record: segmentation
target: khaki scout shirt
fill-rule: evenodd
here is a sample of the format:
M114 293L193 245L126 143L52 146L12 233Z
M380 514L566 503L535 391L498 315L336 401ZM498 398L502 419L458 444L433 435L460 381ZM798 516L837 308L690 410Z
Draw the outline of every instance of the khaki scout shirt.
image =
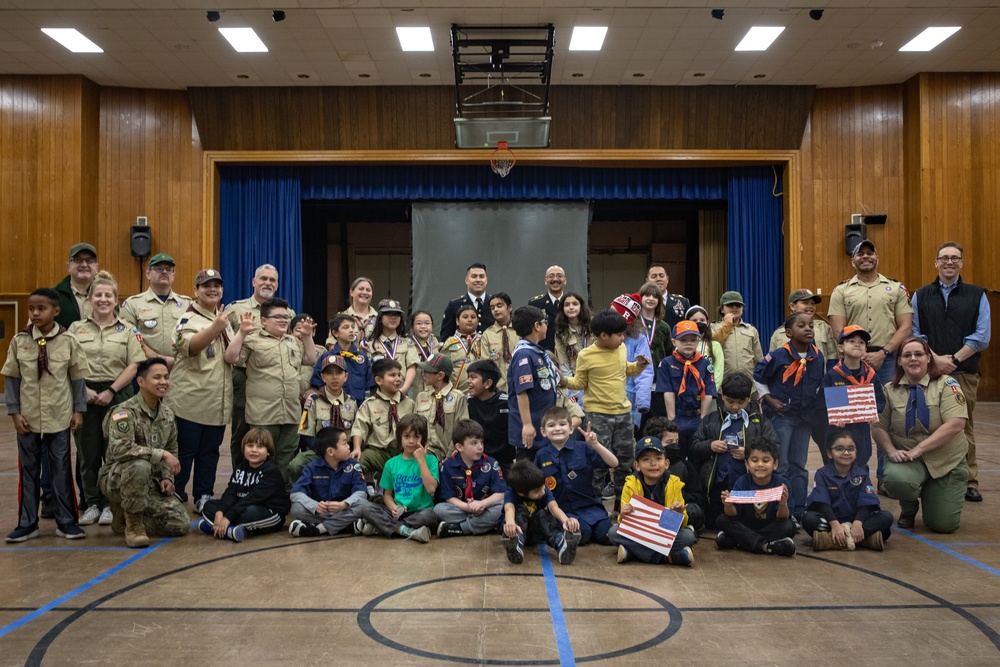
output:
M179 319L191 304L193 300L187 296L179 295L171 291L165 300L161 300L151 288L144 292L127 298L120 311L120 318L128 325L138 330L147 346L160 355L173 356L173 347L175 339L175 328Z
M503 329L507 331L510 353L512 354L515 346L520 339L510 324L503 328L496 322L481 334L481 348L480 359L492 359L500 369L501 377L497 385L497 390L501 392L507 392L507 379L509 360L504 361L503 350Z
M396 405L398 418L415 412L415 401L398 393L391 399L381 391L377 390L374 395L365 400L358 410L354 424L351 431L351 437L361 437L366 446L381 449L396 449L396 425L391 423L389 417L391 405Z
M81 317L81 321L92 316L92 310L93 308L89 300L87 291L78 291L73 285L71 280L70 287L73 295L76 301Z
M588 337L578 333L576 329L570 328L565 341L556 336L555 342L555 352L557 365L563 375L571 375L575 372L576 360L580 351L588 344ZM570 348L575 349L575 353L571 362L568 352Z
M557 396L555 406L560 407L567 410L571 420L574 418L579 418L583 422L585 422L585 413L578 403L570 398L564 390L560 389L557 393Z
M426 361L434 354L440 352L440 344L436 337L432 333L428 339L428 344L426 347L421 345L411 333L410 340L410 344L416 355L417 362ZM423 371L418 367L413 382L411 383L409 395L415 397L427 388L423 381Z
M466 392L468 380L467 376L468 366L482 358L481 342L482 340L480 334L474 334L470 341L469 337L456 334L450 337L444 344L441 353L449 356L452 360L454 369L450 379L457 389L462 392Z
M839 354L835 337L829 324L815 317L813 321L814 329L814 343L823 355L826 362L839 359ZM773 332L769 345L769 351L774 351L789 342L789 338L783 325Z
M456 421L469 418L466 395L455 389L449 381L439 393L429 387L419 394L416 400L415 412L425 417L428 422L428 447L437 457L439 461L443 461L454 452L454 447L451 439L451 435ZM434 423L439 396L442 400L442 405L444 413L444 426Z
M409 368L416 365L420 360L419 354L409 338L405 338L398 336L392 339L382 336L377 340L369 342L369 352L372 363L387 358L396 359L401 365L404 376Z
M108 412L103 423L103 432L108 441L105 463L100 472L100 477L105 477L112 472L115 466L135 460L147 460L153 465L153 480L174 479L166 467L160 464L164 450L178 456L177 428L174 413L161 402L156 408L150 408L140 393L123 402Z
M924 440L947 420L955 418L968 419L966 400L957 381L950 376L944 375L931 382L926 374L918 383L924 387L925 399L929 412L929 431L917 422L908 435L905 431L906 425L906 409L909 398L909 386L904 375L897 388L888 383L884 387L886 406L880 415L879 424L889 435L894 447L898 449L909 450ZM947 475L966 457L968 443L963 429L949 442L920 456L932 478L936 479Z
M20 378L19 412L26 421L31 432L47 434L58 433L69 428L75 407L82 407L85 412L85 406L74 406L71 381L86 379L88 368L85 353L74 335L67 332L57 335L60 326L55 323L49 334L43 336L37 327L31 326L31 333L18 332L11 341L6 360L0 373L9 378ZM37 362L39 351L38 340L45 338L48 358L48 370L39 379Z
M846 324L854 324L862 326L871 336L871 345L880 347L888 344L897 329L895 316L914 313L908 295L903 284L877 273L877 279L873 284L867 285L859 280L856 276L838 285L832 293L828 311L828 316L837 316L845 318Z
M237 364L247 368L246 398L246 423L260 426L298 423L301 412L299 397L299 373L304 353L302 344L288 333L277 339L262 329L248 334L243 342Z
M320 392L310 395L304 403L300 424L299 436L315 436L320 429L335 425L332 420L332 414L335 406L340 407L340 414L344 429L350 433L356 418L358 408L356 400L342 389L339 396L334 396L324 387Z
M340 313L346 314L361 320L365 324L359 331L358 342L360 348L362 340L367 341L373 334L378 312L373 307L369 306L367 312L363 313L356 311L352 305Z
M175 363L171 375L171 388L164 400L176 416L203 425L225 425L231 418L233 396L232 391L232 366L224 361L227 340L233 337L233 331L229 329L211 342L203 351L192 356L189 349L191 339L199 332L210 326L217 316L194 302L180 318L176 327L174 351Z
M85 380L92 382L114 382L128 365L142 361L146 358L136 335L126 323L119 319L103 328L90 318L72 324L69 329L79 341L84 351L89 369Z
M725 362L724 367L725 376L740 372L752 377L755 365L763 357L758 332L753 326L741 321L736 326L724 321L712 323L711 328L713 335L720 331L724 334L729 333L724 341L719 341L722 347Z

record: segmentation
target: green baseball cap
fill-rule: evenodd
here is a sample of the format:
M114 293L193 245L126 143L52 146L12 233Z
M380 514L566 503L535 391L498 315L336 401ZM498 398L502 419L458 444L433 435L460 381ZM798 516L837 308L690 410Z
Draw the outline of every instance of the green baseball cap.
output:
M726 291L722 296L720 300L720 306L730 305L733 304L744 305L743 299L739 292L733 291Z
M164 263L168 263L172 265L176 265L175 260L169 255L165 253L159 253L150 258L148 265L150 267L160 264Z
M96 248L92 245L88 243L79 243L74 245L70 248L69 255L69 259L71 259L79 253L83 251L88 251L93 254L96 259L97 253Z

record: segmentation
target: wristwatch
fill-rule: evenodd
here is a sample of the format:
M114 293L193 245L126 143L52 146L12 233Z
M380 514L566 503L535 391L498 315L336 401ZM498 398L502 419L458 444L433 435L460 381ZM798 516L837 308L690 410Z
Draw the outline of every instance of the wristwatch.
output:
M956 366L960 365L960 361L953 353L950 358L951 358L952 363Z

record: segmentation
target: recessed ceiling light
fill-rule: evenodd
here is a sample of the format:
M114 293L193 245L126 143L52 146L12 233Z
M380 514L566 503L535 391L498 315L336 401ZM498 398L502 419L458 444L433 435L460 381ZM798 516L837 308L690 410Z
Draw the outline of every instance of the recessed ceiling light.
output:
M252 28L219 28L218 30L222 35L233 47L237 52L244 53L257 53L268 52L268 48L264 44Z
M402 51L421 51L425 52L434 51L433 43L429 27L397 27L396 30Z
M909 42L900 48L899 51L930 51L949 37L958 31L961 27L929 27Z
M309 79L311 75L302 73L295 76L300 79Z
M432 74L428 73L420 73L419 76L421 78L431 78L432 76Z
M634 78L644 78L645 74L641 72L636 72L632 74L633 79Z
M69 50L75 53L103 53L103 49L75 29L42 28L42 32L58 42Z
M751 28L741 42L736 46L735 51L763 51L767 49L781 33L785 27L764 27L756 26Z
M366 79L371 77L371 75L367 73L359 73L357 78L361 78Z
M692 74L692 77L697 78L701 78L706 76L706 74L702 72L696 72Z
M606 26L600 27L586 27L576 26L573 30L569 47L569 51L600 51L608 29Z
M572 72L571 77L576 78L580 78L584 77L584 74L582 73L576 72L578 73L573 73Z
M755 79L761 79L766 78L767 75L765 74L757 74L753 75L754 80Z

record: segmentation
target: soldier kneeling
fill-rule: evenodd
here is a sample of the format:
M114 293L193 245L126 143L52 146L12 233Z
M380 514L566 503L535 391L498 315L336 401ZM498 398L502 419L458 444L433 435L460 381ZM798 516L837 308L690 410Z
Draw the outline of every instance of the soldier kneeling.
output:
M189 531L190 517L175 493L173 477L179 470L177 430L173 412L161 402L169 387L169 372L166 361L161 358L150 358L139 363L137 370L139 393L121 404L104 419L103 432L109 443L99 477L100 490L109 498L113 516L112 529L119 534L125 533L126 545L135 548L147 547L150 543L149 536L181 536Z

